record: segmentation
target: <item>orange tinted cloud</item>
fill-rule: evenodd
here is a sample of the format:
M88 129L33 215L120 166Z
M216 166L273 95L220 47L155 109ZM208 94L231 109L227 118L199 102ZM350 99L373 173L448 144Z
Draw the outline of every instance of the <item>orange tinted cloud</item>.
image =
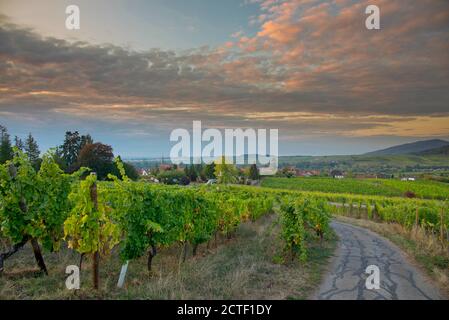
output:
M381 10L381 31L366 31L364 8L372 2L340 0L329 1L307 0L278 1L274 0L252 1L260 5L260 14L254 19L258 29L252 36L242 32L233 33L233 39L217 48L196 48L182 53L155 49L147 52L132 52L119 47L77 44L55 39L45 39L22 27L0 24L0 109L3 115L13 112L37 116L52 112L79 117L104 117L116 121L157 121L166 125L198 119L205 119L214 125L255 126L268 123L288 131L301 133L312 132L345 135L379 135L392 132L394 126L398 135L449 134L449 130L442 120L434 121L437 115L442 119L447 119L449 95L449 2L436 0L412 0L408 1L382 0L375 1Z

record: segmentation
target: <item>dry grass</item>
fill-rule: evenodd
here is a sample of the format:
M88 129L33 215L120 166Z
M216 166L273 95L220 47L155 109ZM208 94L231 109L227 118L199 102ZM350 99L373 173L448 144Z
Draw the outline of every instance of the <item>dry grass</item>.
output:
M180 263L181 246L174 246L161 250L153 261L153 272L151 277L148 276L145 258L130 262L125 288L119 290L116 285L120 268L120 262L115 252L108 260L101 260L101 269L100 288L97 292L92 289L90 266L90 261L86 259L83 264L81 290L70 291L65 288L65 266L79 263L79 256L67 249L55 254L44 254L50 276L43 276L36 272L35 264L31 248L27 247L5 262L5 273L0 279L0 299L305 299L320 281L322 273L336 244L333 237L322 246L317 244L310 248L309 262L305 264L294 262L287 265L277 263L282 246L278 236L279 227L276 223L277 215L273 214L262 218L257 223L246 223L240 226L234 239L228 240L220 238L218 248L212 244L210 250L204 245L200 246L196 257L188 256L186 263Z
M446 296L449 297L449 245L443 245L436 236L427 232L422 228L407 229L399 224L393 223L383 223L375 222L363 219L358 219L336 215L336 219L345 222L364 227L384 236L389 239L404 250L412 259L419 266L432 278Z

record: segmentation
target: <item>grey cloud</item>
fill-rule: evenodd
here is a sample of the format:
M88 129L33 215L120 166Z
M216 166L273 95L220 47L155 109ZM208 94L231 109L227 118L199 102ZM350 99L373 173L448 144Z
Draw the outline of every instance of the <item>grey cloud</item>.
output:
M303 39L293 37L293 41L277 48L284 56L300 41L308 41L304 55L284 63L279 56L269 50L254 53L235 50L219 50L206 47L182 52L163 51L155 49L144 52L136 52L108 44L100 46L51 38L43 38L31 30L10 23L0 16L0 88L7 88L0 95L0 111L51 118L56 112L58 117L82 117L86 115L109 121L132 121L144 127L149 121L161 126L175 126L199 119L215 125L260 127L260 121L246 118L247 113L274 112L311 112L319 114L330 114L403 116L409 119L419 115L449 115L449 61L448 45L439 40L449 40L449 29L442 24L432 23L412 36L416 26L412 25L405 31L389 32L388 26L401 27L387 15L384 33L372 42L360 43L360 32L350 32L354 25L353 19L346 25L339 20L324 25L323 36L312 35L316 25L310 24ZM289 132L332 132L339 134L347 130L377 127L380 121L367 120L356 122L350 119L340 122L294 119L289 122L274 118L269 121L269 127L280 127ZM414 11L406 6L404 13L397 12L397 19L405 23ZM284 83L293 79L302 83L291 90L285 90ZM319 66L337 62L336 66L320 72ZM51 94L31 95L35 91L49 91ZM334 33L329 32L337 26L342 27ZM153 104L162 108L144 107Z

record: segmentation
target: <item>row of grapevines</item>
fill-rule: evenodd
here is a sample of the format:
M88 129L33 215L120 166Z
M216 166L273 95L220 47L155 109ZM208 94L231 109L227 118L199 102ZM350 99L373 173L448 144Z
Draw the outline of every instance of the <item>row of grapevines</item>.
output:
M329 230L330 212L330 207L327 202L322 199L309 196L287 196L282 199L281 206L281 212L282 234L285 244L285 251L290 252L293 259L296 254L302 262L307 259L307 237L312 236L310 231L318 236L322 242L325 233Z
M151 267L151 260L157 252L157 248L171 245L175 243L190 243L196 252L197 246L208 241L219 232L229 236L239 224L249 219L255 220L265 213L272 211L273 198L261 194L255 195L224 187L199 189L163 186L131 182L124 174L123 164L118 160L117 164L122 175L122 180L110 175L113 183L97 182L94 174L80 181L81 171L72 175L66 175L59 169L51 154L45 155L39 172L35 172L28 160L22 153L18 152L13 160L0 167L0 236L12 245L10 252L2 253L0 262L3 269L3 261L30 240L37 246L39 242L50 251L58 250L62 240L67 241L68 247L82 254L94 254L94 258L100 254L106 255L119 243L122 260L131 260L142 256L148 251L148 266ZM47 271L39 252L43 270Z
M34 170L26 156L15 148L15 157L11 160L0 166L0 236L12 245L10 250L0 254L0 273L3 269L4 260L9 257L30 241L37 261L42 271L47 272L43 258L40 251L39 242L43 245L44 249L55 252L59 249L63 234L62 226L67 217L70 206L68 196L71 190L72 182L78 179L84 169L72 175L65 174L55 162L51 152L44 155L42 163L38 173Z
M260 188L260 192L270 192L279 196L288 196L292 197L301 196L307 196L325 200L332 205L331 212L335 214L344 214L359 217L366 214L366 218L379 221L398 223L407 228L411 228L418 225L433 233L438 234L442 242L447 243L449 238L449 201L398 198L375 196L368 196L336 193L306 192L265 188Z
M192 245L195 254L197 246L208 241L219 232L230 237L239 224L249 219L256 219L265 213L272 211L273 205L273 198L266 195L254 195L225 187L211 188L192 188L156 185L132 182L126 177L122 163L118 159L116 163L122 176L121 179L110 174L111 183L97 183L94 175L79 183L70 196L74 206L64 225L65 237L70 247L82 254L93 253L108 253L114 245L119 244L121 259L125 261L139 258L148 253L148 269L151 270L152 260L158 249L177 243ZM91 195L95 187L95 198Z
M413 192L417 198L427 199L444 200L448 198L449 186L447 183L426 180L408 181L403 181L396 179L357 179L353 178L337 179L326 177L305 177L287 178L267 177L262 180L262 186L273 188L287 189L301 191L316 191L334 193L366 195L374 195L392 197L402 197L408 192Z

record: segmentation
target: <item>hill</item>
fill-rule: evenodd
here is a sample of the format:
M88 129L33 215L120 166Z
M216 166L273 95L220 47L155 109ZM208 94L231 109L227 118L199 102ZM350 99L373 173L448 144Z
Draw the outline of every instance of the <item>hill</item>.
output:
M351 171L354 173L386 174L435 172L435 170L449 170L449 166L448 155L444 154L429 154L423 155L408 154L404 155L389 155L377 156L373 155L331 156L283 156L279 157L279 167L290 166L294 166L299 169L329 171L334 169L338 169L346 172Z
M449 155L449 145L445 146L428 150L423 151L418 153L420 155Z
M395 146L384 149L371 152L364 154L371 156L394 155L415 154L424 152L429 150L436 149L449 146L449 142L444 140L436 139L420 141Z

